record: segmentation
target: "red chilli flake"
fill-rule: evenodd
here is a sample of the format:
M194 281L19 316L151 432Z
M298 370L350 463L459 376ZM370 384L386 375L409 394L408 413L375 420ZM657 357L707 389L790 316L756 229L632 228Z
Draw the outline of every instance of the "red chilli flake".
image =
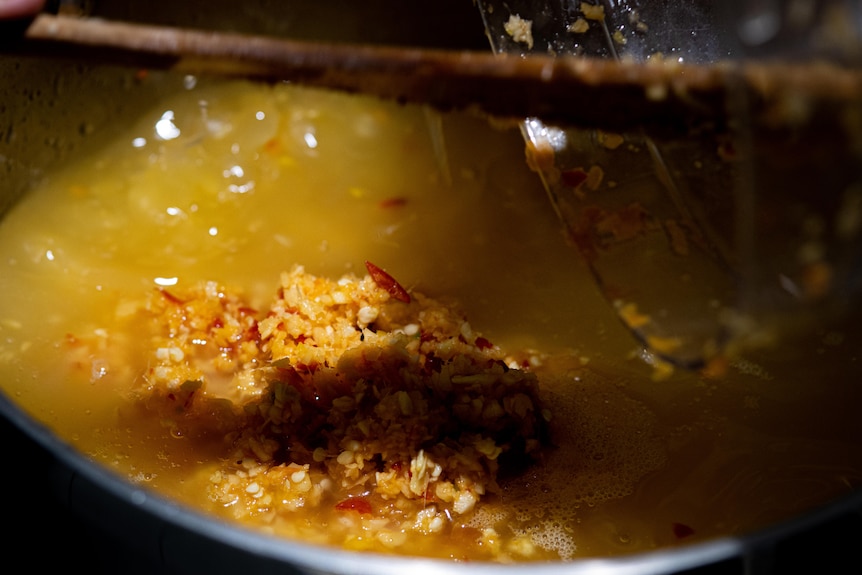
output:
M579 167L575 169L568 170L561 172L561 179L564 185L575 188L579 186L587 180L588 176L587 172Z
M185 303L185 301L179 298L170 292L164 289L159 289L160 292L164 298L173 303L177 305L181 305Z
M480 336L476 338L475 342L475 346L482 350L489 349L494 347L490 341L485 338Z
M364 497L351 497L340 502L335 505L335 510L346 511L355 511L361 514L371 514L373 510L371 505Z
M366 268L373 281L380 287L388 292L394 299L407 303L411 301L410 295L394 278L377 266L369 261L365 261Z
M407 198L403 197L389 197L380 201L379 206L384 209L394 208L401 207L407 204Z
M674 536L678 539L682 539L691 536L695 533L693 528L685 524L675 522L671 524Z

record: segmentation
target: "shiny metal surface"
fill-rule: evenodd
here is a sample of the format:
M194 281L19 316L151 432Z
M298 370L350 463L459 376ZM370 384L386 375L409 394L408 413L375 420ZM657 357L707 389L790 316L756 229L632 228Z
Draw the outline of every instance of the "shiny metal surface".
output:
M755 118L758 98L745 93L741 83L712 104L723 118L696 126L683 136L664 138L646 125L611 136L620 140L611 150L605 133L530 118L523 126L524 137L537 152L536 168L574 244L589 265L601 290L643 346L646 361L699 370L721 355L781 340L787 333L810 327L812 318L841 314L858 303L862 230L854 224L862 185L862 148L859 141L862 98L851 98L833 108L841 118L833 122L815 113L809 99L798 90L775 88L780 104L770 111L771 125L765 129ZM543 2L480 0L478 4L493 51L509 54L551 53L560 57L572 54L618 61L706 64L718 62L787 62L792 66L828 61L854 71L861 66L862 29L856 4L833 0L755 1L742 3L596 0L589 2L548 0ZM599 168L614 185L590 184L586 171ZM517 33L513 23L529 28L531 34ZM597 115L609 113L596 104Z

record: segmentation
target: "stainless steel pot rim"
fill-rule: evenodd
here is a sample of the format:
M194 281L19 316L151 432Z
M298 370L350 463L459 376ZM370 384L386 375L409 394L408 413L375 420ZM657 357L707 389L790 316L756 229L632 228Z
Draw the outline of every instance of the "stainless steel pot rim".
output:
M357 553L290 541L219 522L127 482L106 468L86 458L20 409L0 391L0 414L55 457L70 473L70 481L84 481L115 500L115 504L162 522L157 539L160 545L169 545L172 538L192 537L199 550L201 545L228 552L235 551L243 556L239 561L262 561L311 573L339 573L355 575L453 574L528 573L547 575L579 575L583 574L646 575L674 573L737 558L747 565L768 559L776 542L838 517L853 509L862 509L862 491L858 491L796 518L741 537L727 537L676 547L612 558L593 558L567 562L532 563L508 565L493 563L463 563L432 559ZM114 536L122 536L122 527L113 522L111 528ZM157 553L168 563L174 562L160 548ZM186 545L176 541L174 548Z

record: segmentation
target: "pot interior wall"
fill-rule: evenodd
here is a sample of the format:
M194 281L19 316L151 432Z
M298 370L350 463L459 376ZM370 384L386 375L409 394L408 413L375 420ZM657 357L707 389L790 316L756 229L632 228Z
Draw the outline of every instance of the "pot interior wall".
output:
M269 35L309 41L344 42L465 49L489 50L488 42L484 35L481 19L472 0L441 0L428 5L388 0L369 0L358 4L349 0L328 0L324 2L264 0L243 3L200 0L192 0L179 3L162 0L130 0L125 2L96 2L92 9L95 16L160 25L191 27L216 30Z

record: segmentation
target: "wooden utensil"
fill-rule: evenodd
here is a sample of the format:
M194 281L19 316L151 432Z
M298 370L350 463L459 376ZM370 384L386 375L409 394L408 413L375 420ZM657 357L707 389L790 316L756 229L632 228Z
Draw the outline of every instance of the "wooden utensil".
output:
M577 56L503 55L471 51L457 51L294 41L284 39L41 14L34 19L19 41L6 42L6 52L128 65L153 69L168 69L197 74L215 74L269 81L287 81L432 106L441 109L471 109L497 117L518 119L533 116L552 123L619 131L641 128L654 135L678 135L705 125L712 127L725 123L728 90L747 93L750 121L771 129L803 124L818 126L823 118L833 118L839 105L862 98L862 72L825 63L800 64L727 62L704 66L660 62L638 63Z

